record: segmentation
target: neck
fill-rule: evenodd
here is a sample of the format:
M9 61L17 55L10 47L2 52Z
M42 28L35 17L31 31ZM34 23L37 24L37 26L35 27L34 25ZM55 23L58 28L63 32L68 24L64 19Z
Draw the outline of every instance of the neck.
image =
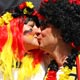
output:
M62 66L65 61L65 60L67 57L71 52L71 47L68 45L64 43L61 43L63 44L59 44L58 47L57 45L54 51L52 53L53 59L57 61L55 62L57 62L59 67Z

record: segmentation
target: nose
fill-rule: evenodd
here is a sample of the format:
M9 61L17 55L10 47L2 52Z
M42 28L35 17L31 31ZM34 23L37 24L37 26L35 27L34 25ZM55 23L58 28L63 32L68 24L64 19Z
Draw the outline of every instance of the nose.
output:
M41 29L37 27L34 27L34 30L33 30L37 36L40 35L41 31Z
M38 30L37 29L36 33L37 37L39 34L40 36L41 30L39 27Z

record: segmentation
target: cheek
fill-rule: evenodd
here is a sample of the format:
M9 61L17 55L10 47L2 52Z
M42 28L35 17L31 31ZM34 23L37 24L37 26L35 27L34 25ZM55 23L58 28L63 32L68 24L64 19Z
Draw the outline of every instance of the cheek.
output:
M52 35L53 34L50 34L46 35L46 36L42 38L41 43L41 45L49 47L49 46L54 45L54 47L57 43L57 38Z
M33 39L33 36L31 35L24 35L23 37L23 41L26 43L31 43Z
M47 37L52 34L52 32L51 28L47 28L43 30L42 30L41 34L43 37Z
M31 41L29 38L24 38L26 37L23 38L24 42L25 52L26 52L33 49L38 49L39 44L38 43L37 39L35 38L34 37Z
M29 44L30 45L34 45L38 46L39 44L37 38L34 38L36 37L29 35L25 35L27 36L23 36L23 40L25 45L27 46Z

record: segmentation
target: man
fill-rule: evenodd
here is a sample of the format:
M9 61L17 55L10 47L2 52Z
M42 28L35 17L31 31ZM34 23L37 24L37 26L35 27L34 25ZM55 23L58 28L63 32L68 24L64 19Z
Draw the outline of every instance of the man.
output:
M38 37L38 38L40 45L41 49L42 49L47 52L48 52L50 56L51 55L53 59L50 64L46 75L45 78L45 80L78 80L76 79L80 80L80 72L79 74L80 70L80 62L79 58L80 42L80 2L77 0L73 1L75 0L45 0L41 3L39 11L41 15L43 15L45 19L46 20L42 21L41 25L41 29L42 29L41 33Z

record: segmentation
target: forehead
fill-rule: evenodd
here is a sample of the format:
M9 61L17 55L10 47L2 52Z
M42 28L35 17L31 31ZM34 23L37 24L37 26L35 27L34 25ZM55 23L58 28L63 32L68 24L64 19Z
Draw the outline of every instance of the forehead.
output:
M53 25L47 22L42 22L40 26L40 27L42 30L47 28L51 28L52 30L53 26Z
M32 21L28 21L27 25L30 24L34 24L36 22Z
M60 33L60 30L53 25L49 23L45 24L47 25L41 25L40 27L43 32L43 30L50 31L53 33L57 33L55 32Z

